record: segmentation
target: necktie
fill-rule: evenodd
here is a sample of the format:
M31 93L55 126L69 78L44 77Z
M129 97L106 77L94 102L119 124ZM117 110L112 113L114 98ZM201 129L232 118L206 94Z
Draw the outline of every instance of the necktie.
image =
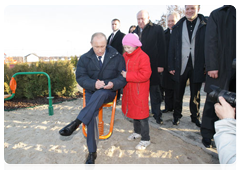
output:
M102 61L101 60L102 56L98 56L99 61L98 59L99 63L100 69L102 66Z
M110 45L113 39L114 35L114 33L112 33L110 38L109 45Z

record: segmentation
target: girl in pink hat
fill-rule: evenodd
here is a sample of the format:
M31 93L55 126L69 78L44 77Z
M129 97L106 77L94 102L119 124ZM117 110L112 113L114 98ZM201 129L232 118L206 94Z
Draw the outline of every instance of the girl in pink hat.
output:
M130 33L125 36L122 41L123 46L125 51L127 51L123 54L126 64L126 71L122 71L122 75L126 78L127 84L123 89L122 106L122 110L125 115L130 118L133 119L134 133L129 136L127 140L133 140L138 138L142 139L136 147L136 149L140 150L144 150L150 144L149 127L148 121L149 113L149 107L148 102L150 81L150 77L152 72L151 70L149 57L146 53L142 51L141 47L142 45L137 35Z

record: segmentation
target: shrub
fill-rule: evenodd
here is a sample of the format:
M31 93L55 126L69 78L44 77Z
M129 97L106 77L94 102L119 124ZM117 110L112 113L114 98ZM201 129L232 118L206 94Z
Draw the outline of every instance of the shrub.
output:
M9 69L8 65L4 64L4 93L9 93L9 83L13 75L18 72L46 72L50 77L51 83L51 87L52 95L65 96L74 96L76 84L75 75L73 71L74 66L72 65L70 61L59 61L57 62L49 62L47 63L43 62L39 62L30 64L24 63L20 64L16 64L14 68ZM35 97L44 96L48 96L48 80L46 76L42 74L38 74L36 75L17 75L15 78L17 82L17 87L16 91L15 98L25 98L32 99Z

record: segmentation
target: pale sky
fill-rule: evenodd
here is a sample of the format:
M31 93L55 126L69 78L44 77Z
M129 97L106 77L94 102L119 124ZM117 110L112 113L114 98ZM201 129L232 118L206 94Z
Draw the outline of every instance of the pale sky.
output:
M35 53L39 56L68 56L75 55L79 56L85 53L91 48L90 41L91 35L95 32L103 32L108 37L111 33L111 20L114 18L118 18L121 22L121 26L120 30L125 33L127 33L130 26L133 25L137 25L136 13L142 9L146 9L150 14L150 18L152 22L159 20L162 14L167 12L167 5L60 5L10 5L5 7L4 12L4 52L9 56L24 56L30 53ZM201 5L200 13L206 16L209 16L211 11L223 5ZM184 4L179 6L184 7Z

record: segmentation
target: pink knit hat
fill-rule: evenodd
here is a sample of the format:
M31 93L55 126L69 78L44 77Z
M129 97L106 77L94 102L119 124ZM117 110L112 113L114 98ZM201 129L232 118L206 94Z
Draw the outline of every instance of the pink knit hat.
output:
M122 44L125 45L126 45L134 47L141 47L142 45L142 44L139 39L138 35L134 33L135 34L130 33L126 35L125 35L122 41Z

